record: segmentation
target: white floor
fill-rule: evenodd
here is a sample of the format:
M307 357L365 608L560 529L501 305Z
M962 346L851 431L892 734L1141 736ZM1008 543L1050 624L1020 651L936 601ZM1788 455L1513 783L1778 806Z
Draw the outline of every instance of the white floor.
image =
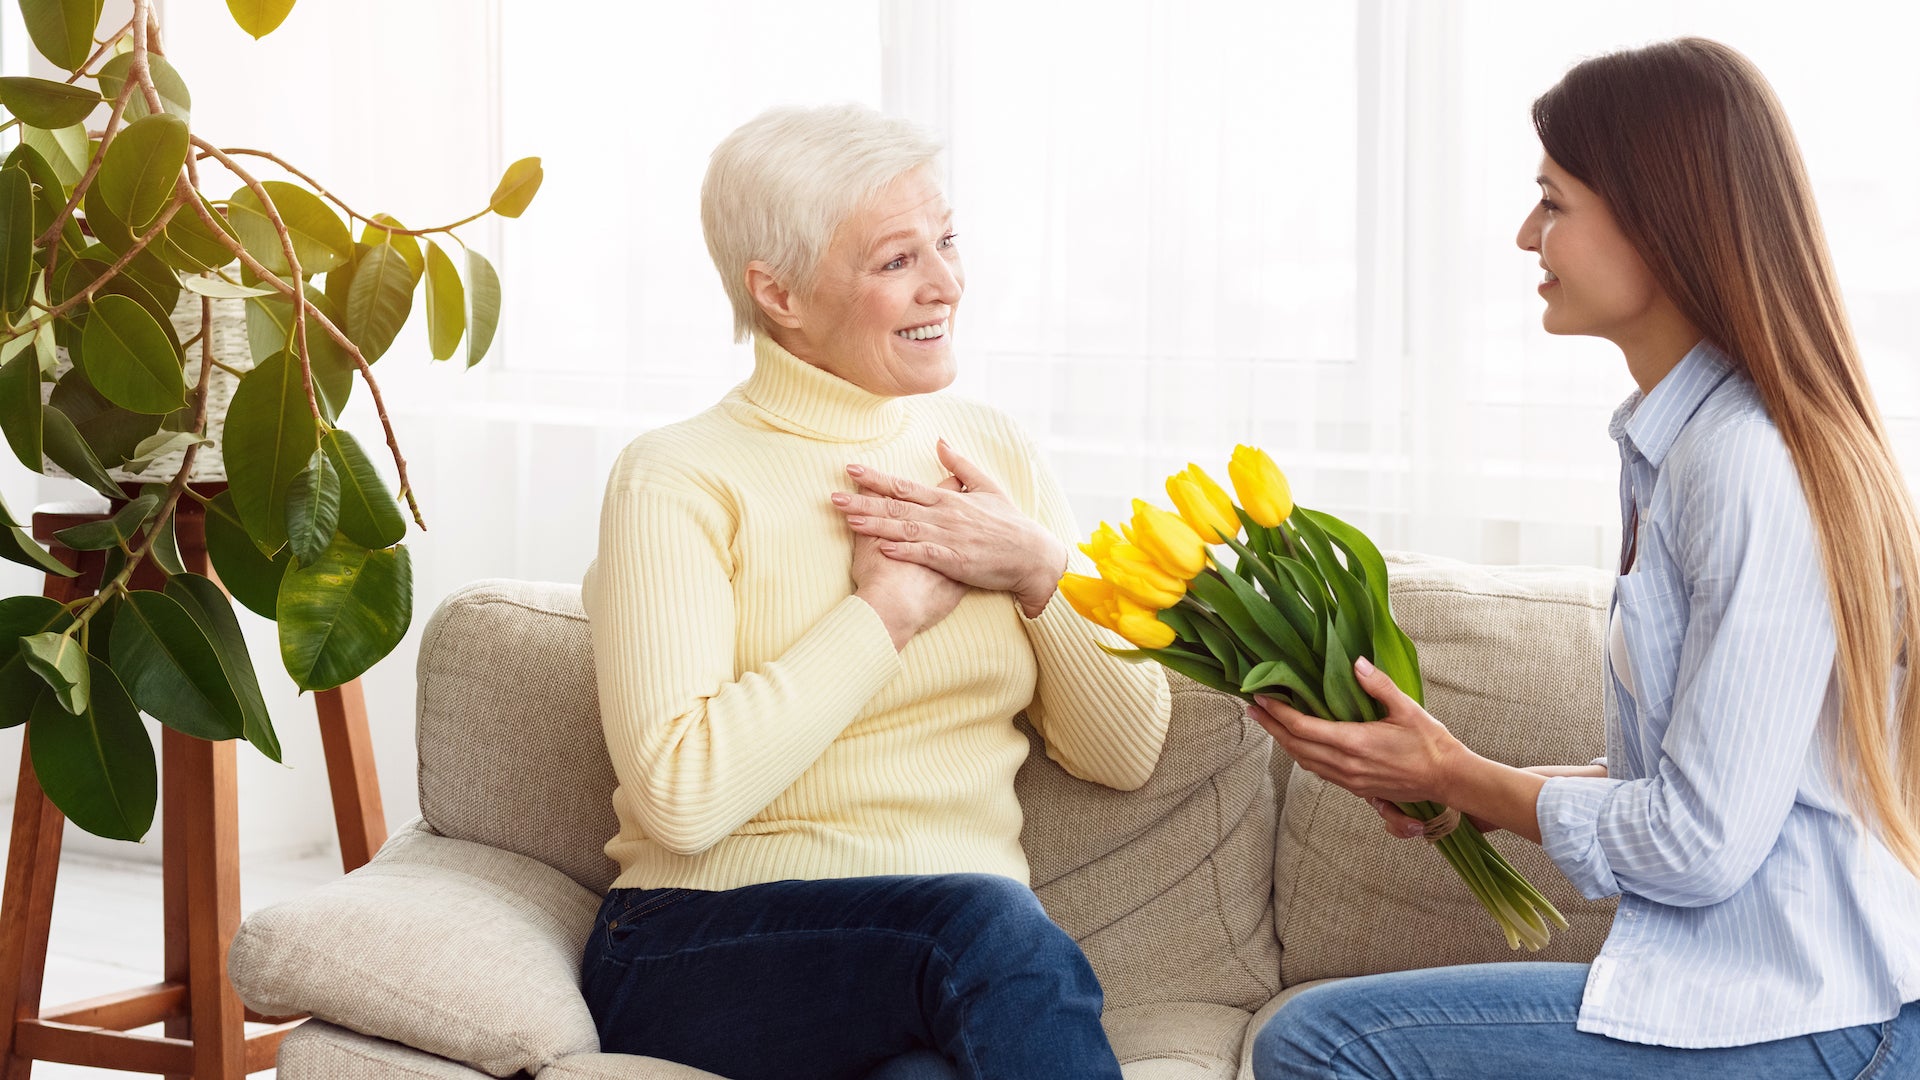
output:
M70 853L63 857L55 895L42 1003L48 1008L76 1000L159 982L163 976L162 884L159 864ZM245 912L312 889L341 875L337 852L318 849L274 858L243 858L241 866L241 901ZM41 1062L32 1068L34 1080L81 1080L148 1075ZM0 802L0 857L4 856L11 814L11 802ZM273 1078L272 1069L252 1076ZM159 1025L144 1030L159 1035Z

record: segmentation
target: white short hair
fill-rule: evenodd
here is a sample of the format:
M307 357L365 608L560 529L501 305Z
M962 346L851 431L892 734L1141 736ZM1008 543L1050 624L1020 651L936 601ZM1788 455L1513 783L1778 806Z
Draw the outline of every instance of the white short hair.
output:
M784 287L804 295L839 223L896 177L936 160L941 144L913 123L855 103L817 107L779 107L766 111L732 132L713 151L701 191L701 217L707 247L732 305L736 342L766 325L746 282L746 265L755 259L767 263L773 277Z

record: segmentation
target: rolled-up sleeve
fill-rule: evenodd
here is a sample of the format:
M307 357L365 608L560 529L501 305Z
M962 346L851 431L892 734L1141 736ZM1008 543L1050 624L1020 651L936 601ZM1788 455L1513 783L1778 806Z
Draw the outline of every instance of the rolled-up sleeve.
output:
M1746 885L1775 844L1795 800L1830 686L1835 652L1831 611L1821 553L1797 473L1775 428L1759 418L1731 425L1681 461L1668 462L1677 471L1676 522L1666 540L1686 586L1686 621L1665 734L1644 778L1547 780L1535 806L1545 851L1584 895L1595 898L1625 891L1665 904L1697 907L1722 902Z

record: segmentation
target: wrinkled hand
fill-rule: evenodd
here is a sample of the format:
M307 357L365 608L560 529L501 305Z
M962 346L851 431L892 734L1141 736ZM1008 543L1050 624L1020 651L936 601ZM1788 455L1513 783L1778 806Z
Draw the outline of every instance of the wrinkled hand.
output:
M897 650L916 634L935 625L953 610L970 588L930 568L889 558L879 550L879 541L857 534L853 539L851 573L855 586L855 593L873 607L887 628Z
M1249 712L1304 769L1368 800L1404 803L1427 801L1447 802L1444 793L1456 762L1470 753L1442 724L1404 693L1384 674L1363 658L1354 665L1360 687L1387 708L1384 718L1366 723L1335 722L1308 716L1275 699L1258 696Z
M975 588L1012 593L1028 618L1037 617L1055 591L1069 559L1065 544L1015 507L996 480L941 440L936 450L941 462L953 475L933 488L854 463L847 471L862 490L858 493L836 493L830 498L855 533L878 541L878 550L890 559L919 565Z

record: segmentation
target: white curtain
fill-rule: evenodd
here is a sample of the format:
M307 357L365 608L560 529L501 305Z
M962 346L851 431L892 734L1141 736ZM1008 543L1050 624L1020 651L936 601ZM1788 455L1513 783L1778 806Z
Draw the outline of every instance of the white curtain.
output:
M1087 527L1118 514L1189 459L1218 472L1236 441L1266 446L1289 472L1300 501L1352 518L1387 545L1477 560L1610 564L1617 536L1607 415L1632 384L1608 345L1540 331L1536 262L1511 244L1538 170L1527 105L1578 57L1687 32L1716 37L1747 51L1773 80L1801 137L1872 376L1912 478L1920 471L1920 204L1913 199L1920 76L1904 56L1920 17L1897 5L1632 0L1564 13L1510 0L1370 0L1333 4L852 0L632 3L621 0L305 0L276 34L254 44L216 3L166 3L166 45L193 90L195 128L224 145L274 147L364 212L389 211L416 227L457 219L481 205L508 160L540 154L547 182L526 217L463 232L501 268L506 304L494 355L476 370L429 363L418 316L378 367L431 531L415 535L416 630L366 681L389 823L414 814L413 669L419 633L437 600L466 581L491 576L576 581L593 552L601 486L614 454L638 433L706 408L749 370L698 232L698 185L711 146L769 104L859 100L915 117L942 134L970 290L959 321L960 391L1008 410L1034 431ZM251 619L249 637L285 742L289 769L242 749L242 847L254 851L325 844L332 826L310 707L278 673L271 626ZM73 489L7 478L3 489L16 511ZM366 443L380 440L364 393L345 418ZM22 71L17 20L0 28L7 74ZM37 587L29 575L0 565L9 593Z

